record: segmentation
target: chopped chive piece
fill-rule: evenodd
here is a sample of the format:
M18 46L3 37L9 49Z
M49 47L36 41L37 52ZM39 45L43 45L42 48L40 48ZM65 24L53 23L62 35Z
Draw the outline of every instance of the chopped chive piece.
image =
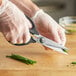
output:
M67 53L68 51L64 49L62 50Z
M76 32L76 30L71 30L73 29L69 30L71 29L66 29L66 33L70 33L68 34Z
M71 62L71 64L76 64L76 62Z
M20 61L27 64L33 64L37 62L30 59L24 57L16 54L12 54L11 56L5 56L19 61Z

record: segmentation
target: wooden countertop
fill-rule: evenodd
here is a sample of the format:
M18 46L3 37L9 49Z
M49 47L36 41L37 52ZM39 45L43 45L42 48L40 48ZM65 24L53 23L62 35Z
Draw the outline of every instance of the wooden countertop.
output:
M15 46L8 43L5 39L1 33L0 36L0 76L76 76L75 73L76 75L76 66L73 66L69 64L73 61L76 61L76 35L67 35L67 42L66 46L69 48L69 52L67 53L70 55L63 55L56 52L52 50L45 50L45 49L41 44L37 43L31 44L24 46ZM18 54L37 61L37 63L33 65L27 65L23 63L13 60L9 58L6 58L6 55L10 55L12 53Z

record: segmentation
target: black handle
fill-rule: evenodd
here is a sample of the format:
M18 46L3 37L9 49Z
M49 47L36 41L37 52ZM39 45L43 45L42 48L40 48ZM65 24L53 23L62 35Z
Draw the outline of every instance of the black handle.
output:
M26 16L29 21L31 22L32 26L31 30L30 28L30 32L31 34L35 34L39 35L39 34L36 29L36 25L34 23L31 19L32 18L30 18L27 16Z

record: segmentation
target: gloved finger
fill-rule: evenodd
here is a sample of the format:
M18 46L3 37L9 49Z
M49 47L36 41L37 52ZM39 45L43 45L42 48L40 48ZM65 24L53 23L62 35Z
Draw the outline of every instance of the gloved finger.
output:
M18 32L17 43L17 44L21 44L26 43L30 40L30 34L28 26L27 28L28 24L26 23L23 25L25 26L19 34ZM27 25L27 26L26 27L26 25Z
M16 44L17 42L17 37L12 35L13 34L9 33L5 35L4 35L7 41L13 44Z
M29 31L25 31L25 33L23 35L23 43L28 43L31 37Z
M23 37L23 43L28 43L31 37L29 36L31 35L26 35L24 32Z
M21 34L19 38L18 36L17 43L15 44L22 44L23 42L22 36Z
M51 26L51 22L48 26L48 33L50 33L50 35L49 35L51 39L60 44L61 44L61 41L58 33L57 26L53 27Z
M61 41L57 30L53 28L48 32L52 35L49 35L53 37L51 38L56 42L60 44L61 44Z
M10 41L9 42L13 43L11 44L16 44L17 42L17 41L14 37L10 37Z
M54 32L53 35L53 40L58 43L61 44L61 42L60 38L58 34L58 32Z
M66 42L65 30L62 28L61 27L58 31L61 41L62 45L64 46Z
M3 33L4 36L7 41L10 41L11 39L8 33L6 34Z

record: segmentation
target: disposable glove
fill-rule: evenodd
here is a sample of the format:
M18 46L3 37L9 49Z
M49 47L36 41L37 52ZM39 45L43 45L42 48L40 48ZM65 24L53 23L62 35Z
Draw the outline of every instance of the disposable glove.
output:
M65 45L66 39L64 31L64 29L58 24L57 23L54 19L47 14L42 10L37 11L36 13L32 18L33 21L36 25L36 27L40 34L58 43L62 45Z
M7 40L14 44L16 44L27 43L30 39L29 27L30 29L31 27L31 25L27 18L25 16L23 12L16 7L13 3L8 0L2 0L2 5L0 7L0 30L3 34Z

